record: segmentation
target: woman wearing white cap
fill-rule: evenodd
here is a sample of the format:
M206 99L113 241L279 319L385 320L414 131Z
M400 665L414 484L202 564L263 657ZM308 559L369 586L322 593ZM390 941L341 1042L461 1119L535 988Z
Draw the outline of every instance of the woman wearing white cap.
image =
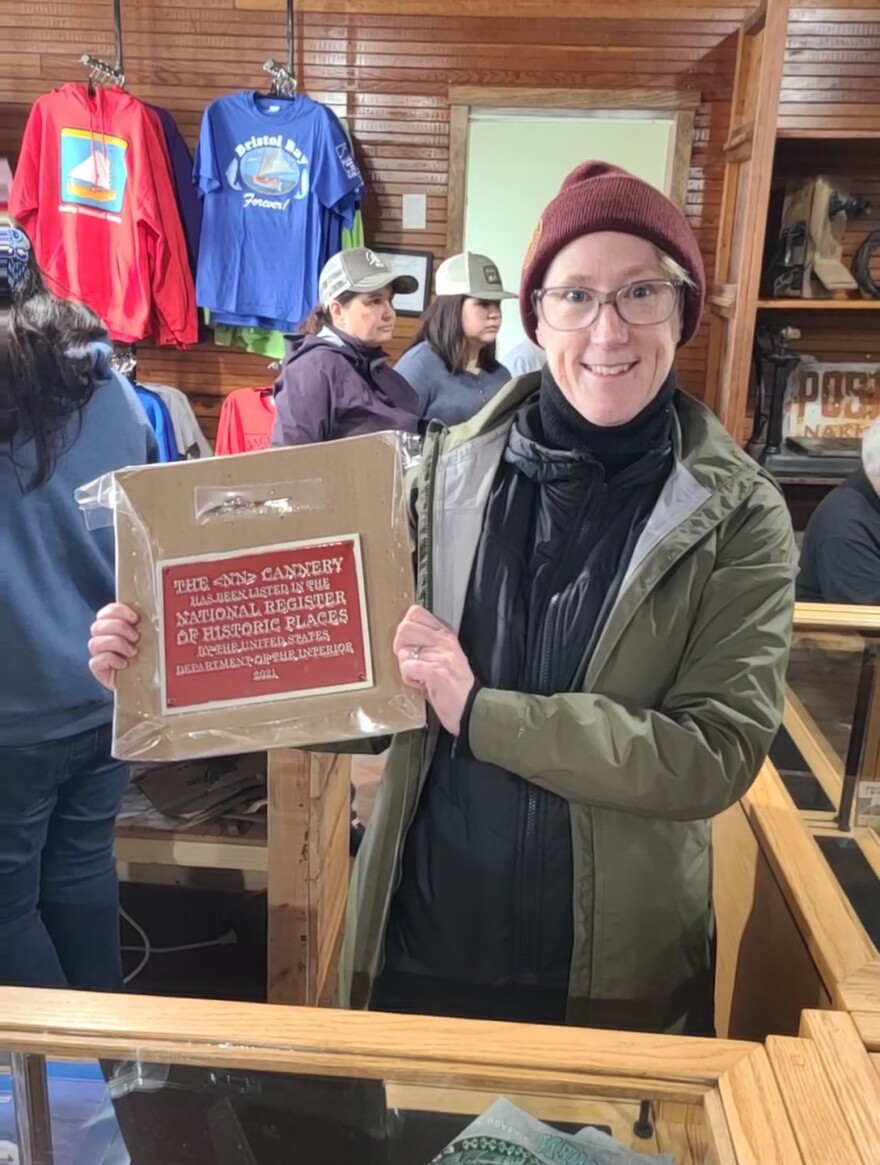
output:
M305 329L313 334L300 337L283 368L275 388L276 417L272 434L272 446L287 446L319 442L384 430L418 431L418 401L412 389L396 371L389 367L383 346L392 336L396 320L392 296L416 291L416 282L411 276L395 276L384 262L368 247L344 250L326 262L319 279L319 305Z
M465 251L446 259L438 269L436 277L436 298L423 314L419 329L412 345L397 363L396 369L414 388L419 398L422 422L437 419L449 425L465 422L477 413L511 377L508 371L497 359L495 344L501 324L501 301L517 298L503 288L498 268L487 256Z

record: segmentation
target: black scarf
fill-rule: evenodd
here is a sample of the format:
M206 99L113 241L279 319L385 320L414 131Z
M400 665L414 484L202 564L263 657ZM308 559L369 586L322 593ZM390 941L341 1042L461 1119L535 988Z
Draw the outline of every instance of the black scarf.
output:
M620 426L600 426L590 422L566 399L546 366L543 370L538 401L539 418L544 442L552 448L589 454L602 465L608 478L638 461L649 452L666 448L671 444L672 422L672 400L677 387L674 371L670 372L657 394L636 417Z

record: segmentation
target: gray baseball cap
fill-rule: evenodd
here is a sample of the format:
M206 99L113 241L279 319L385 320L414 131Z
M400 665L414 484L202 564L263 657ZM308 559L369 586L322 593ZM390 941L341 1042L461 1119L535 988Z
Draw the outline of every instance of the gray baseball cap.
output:
M410 294L418 290L418 280L411 276L395 276L383 260L372 250L363 247L343 250L329 260L322 269L319 279L319 300L323 309L345 292L370 293L392 285L394 294Z
M448 258L441 263L436 274L436 292L438 296L453 296L462 295L485 301L498 301L517 298L516 295L504 290L499 271L495 263L485 255L467 251Z

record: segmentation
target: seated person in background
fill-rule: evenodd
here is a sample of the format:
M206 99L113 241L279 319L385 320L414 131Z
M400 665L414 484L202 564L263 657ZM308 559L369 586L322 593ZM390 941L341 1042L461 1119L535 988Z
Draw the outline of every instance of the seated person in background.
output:
M424 425L433 418L451 425L468 421L510 380L510 372L497 361L495 344L502 320L501 300L516 298L503 289L497 266L486 256L465 252L446 259L437 270L436 283L437 297L424 312L414 341L394 367L417 392L420 403L420 418Z
M822 500L809 519L803 541L799 573L796 585L796 596L799 601L865 605L880 605L880 465L880 421L876 421L863 435L861 453L862 465Z
M526 337L518 344L508 351L501 362L509 371L512 378L541 370L547 362L546 352L537 344Z

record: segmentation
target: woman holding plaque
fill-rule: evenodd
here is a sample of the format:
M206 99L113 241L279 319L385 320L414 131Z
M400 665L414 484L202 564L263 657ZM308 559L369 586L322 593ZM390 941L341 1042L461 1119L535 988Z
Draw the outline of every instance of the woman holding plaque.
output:
M159 458L155 438L131 387L110 369L106 332L88 308L53 296L43 284L27 237L8 216L0 215L0 526L2 533L0 664L0 984L114 990L122 987L117 884L113 854L114 825L128 770L110 756L112 701L90 674L84 644L94 608L114 595L113 529L87 530L73 491L107 472Z
M394 646L404 681L423 690L432 711L426 731L394 740L353 875L340 976L341 1002L356 1008L657 1031L709 1033L713 1030L713 946L711 820L747 791L780 724L793 605L794 543L788 511L776 486L702 404L677 388L675 353L698 332L706 280L697 240L682 212L654 187L611 165L587 161L569 176L538 222L524 265L519 301L525 332L548 354L545 369L510 382L470 423L430 433L411 493L418 601L399 626ZM97 622L92 667L106 683L131 649L133 613L111 607Z

